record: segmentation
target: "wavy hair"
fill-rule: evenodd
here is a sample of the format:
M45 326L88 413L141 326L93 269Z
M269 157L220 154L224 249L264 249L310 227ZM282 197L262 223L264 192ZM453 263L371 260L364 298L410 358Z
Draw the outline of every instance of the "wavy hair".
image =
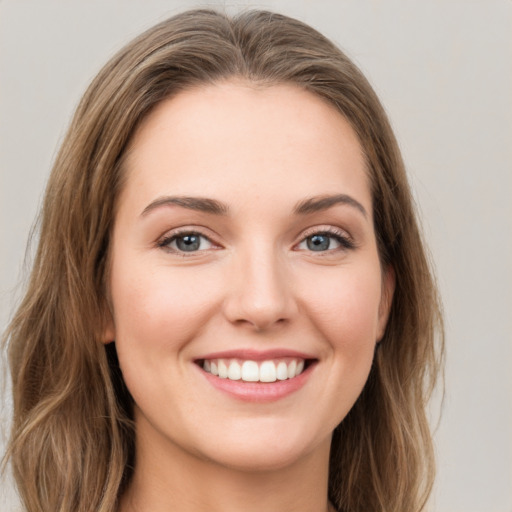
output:
M375 229L381 262L395 269L396 286L387 329L377 349L369 378L358 401L333 434L329 475L329 498L339 512L418 512L424 508L433 483L434 465L432 442L425 408L439 372L443 347L443 326L437 290L422 240L401 154L384 110L364 75L332 42L310 27L294 19L264 11L248 11L233 17L211 10L194 10L172 17L142 34L113 57L95 78L81 100L59 152L48 183L40 222L38 247L26 293L5 334L12 377L14 412L8 455L25 509L29 512L113 512L133 470L134 438L131 397L124 386L113 343L105 347L101 342L107 304L109 246L118 195L123 185L123 157L138 124L158 103L188 88L237 77L262 86L294 84L334 105L356 131L365 154L372 193Z

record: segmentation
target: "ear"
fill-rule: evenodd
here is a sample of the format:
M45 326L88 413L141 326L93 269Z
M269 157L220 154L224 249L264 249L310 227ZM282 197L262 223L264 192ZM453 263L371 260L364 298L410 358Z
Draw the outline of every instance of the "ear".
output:
M395 287L395 270L389 265L383 270L381 297L378 314L378 329L377 342L380 342L385 332L392 304Z
M104 344L108 344L115 340L116 337L115 332L115 325L112 312L106 300L103 309L102 321L101 342Z

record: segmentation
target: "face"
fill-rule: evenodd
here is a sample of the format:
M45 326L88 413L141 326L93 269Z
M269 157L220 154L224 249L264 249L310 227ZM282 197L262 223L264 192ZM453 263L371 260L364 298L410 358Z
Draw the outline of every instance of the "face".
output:
M110 290L113 320L105 333L105 342L115 340L122 372L134 400L138 436L153 453L179 453L234 468L259 469L284 467L320 450L328 451L331 433L353 405L367 380L376 344L384 330L392 293L391 275L381 270L373 227L371 194L362 149L350 125L334 108L310 93L286 84L259 89L248 84L230 82L186 91L159 105L140 126L131 145L126 164L126 183L119 200L112 240Z

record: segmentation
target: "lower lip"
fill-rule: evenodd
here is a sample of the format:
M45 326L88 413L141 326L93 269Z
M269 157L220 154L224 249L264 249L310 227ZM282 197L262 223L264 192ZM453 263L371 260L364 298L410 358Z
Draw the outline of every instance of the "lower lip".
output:
M203 375L211 385L220 390L237 399L248 402L270 402L279 400L297 391L303 387L307 381L317 363L311 363L299 376L289 379L269 383L237 381L218 377L211 374L198 367Z

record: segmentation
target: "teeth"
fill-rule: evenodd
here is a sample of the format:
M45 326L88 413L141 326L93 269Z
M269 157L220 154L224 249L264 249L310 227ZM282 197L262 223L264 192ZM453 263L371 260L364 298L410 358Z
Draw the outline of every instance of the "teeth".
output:
M291 378L295 377L296 373L297 364L295 360L294 360L288 365L287 374L288 374L288 378ZM213 362L212 365L214 364Z
M287 366L285 362L281 361L278 365L277 367L276 376L278 380L286 380L288 377L288 370Z
M242 376L241 369L240 365L236 361L232 361L229 365L228 374L228 379L233 380L240 380Z
M260 371L260 382L276 382L276 367L274 361L265 361L261 364Z
M255 382L259 381L259 369L258 364L254 361L244 361L242 368L242 380L248 382Z
M241 380L247 382L263 382L270 383L279 380L281 381L293 378L301 374L304 369L304 360L298 359L283 358L276 361L272 360L263 361L260 363L250 360L241 361L236 359L228 359L205 360L202 367L205 371L221 378L226 378L232 380Z
M220 359L218 363L218 376L221 378L227 378L228 376L228 368L225 363L224 360Z

